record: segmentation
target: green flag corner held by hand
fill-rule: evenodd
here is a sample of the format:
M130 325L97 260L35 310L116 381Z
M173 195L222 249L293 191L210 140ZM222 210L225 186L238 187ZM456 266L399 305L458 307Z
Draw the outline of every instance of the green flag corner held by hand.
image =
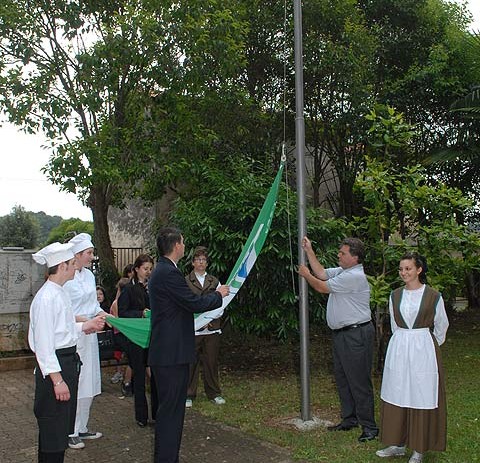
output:
M141 347L146 349L149 345L150 339L150 325L151 321L149 316L146 318L117 318L112 316L107 318L107 322L116 328L130 340Z

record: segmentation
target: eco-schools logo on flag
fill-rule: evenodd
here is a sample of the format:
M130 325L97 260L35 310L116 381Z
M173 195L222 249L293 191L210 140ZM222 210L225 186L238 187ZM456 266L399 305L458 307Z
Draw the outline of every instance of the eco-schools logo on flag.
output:
M258 256L255 249L255 246L265 224L261 224L256 234L253 239L251 244L237 272L234 277L233 281L229 283L231 287L231 293L234 292L235 294L242 285L247 277L250 271L255 263Z

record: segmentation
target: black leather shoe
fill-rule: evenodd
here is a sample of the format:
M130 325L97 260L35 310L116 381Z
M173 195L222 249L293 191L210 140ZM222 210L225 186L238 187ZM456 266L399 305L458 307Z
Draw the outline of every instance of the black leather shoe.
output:
M143 427L142 428L146 426L147 424L146 422L138 421L136 423L139 427Z
M328 426L327 429L329 431L348 431L359 426L357 425L359 424L349 425L343 423L339 423L339 424L331 426Z
M378 436L378 430L364 430L358 439L359 442L365 442L373 440Z

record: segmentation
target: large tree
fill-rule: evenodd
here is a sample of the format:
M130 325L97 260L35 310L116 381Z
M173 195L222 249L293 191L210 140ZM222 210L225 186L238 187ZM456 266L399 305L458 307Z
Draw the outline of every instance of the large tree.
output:
M11 213L3 217L0 217L0 246L7 247L23 247L29 249L34 249L38 243L38 241L40 226L38 222L31 212L27 212L22 206L17 205L13 207Z
M193 97L205 96L211 86L205 83L219 83L233 69L240 40L235 36L242 32L229 10L222 7L222 2L191 2L187 5L159 0L135 0L86 2L79 0L4 0L0 6L0 107L8 114L10 121L30 132L43 131L51 142L53 154L45 170L52 181L68 191L76 193L92 210L95 226L95 242L102 266L103 277L111 282L116 276L108 229L107 214L111 204L121 205L123 198L134 188L141 188L153 197L161 196L163 183L156 180L166 172L165 165L176 154L187 157L212 134L203 128L201 117L190 109Z

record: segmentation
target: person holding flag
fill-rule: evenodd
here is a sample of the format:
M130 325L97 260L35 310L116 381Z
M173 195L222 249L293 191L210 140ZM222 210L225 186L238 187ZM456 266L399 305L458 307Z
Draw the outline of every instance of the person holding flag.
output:
M184 276L177 266L178 261L184 256L185 250L184 239L179 229L167 227L161 229L157 237L157 245L159 257L158 262L149 280L148 288L150 300L151 318L151 334L148 363L152 369L157 388L158 402L158 409L156 413L154 463L174 463L178 462L184 420L190 364L194 362L194 312L204 312L222 306L222 298L229 294L229 287L225 285L218 287L214 292L201 296L194 293L188 286Z
M190 378L187 393L186 407L189 408L193 406L193 401L196 397L201 365L204 387L207 398L217 405L221 405L225 404L225 400L221 395L221 391L219 381L219 368L218 361L220 345L221 323L221 318L217 318L195 332L195 361L190 367ZM220 284L217 278L207 273L206 269L208 265L208 251L206 247L202 246L198 246L194 251L192 262L193 270L186 277L186 281L191 290L196 294L201 295L208 294L215 291Z
M302 246L306 253L312 272L304 265L299 266L298 272L315 291L328 295L327 310L327 323L333 334L333 348L334 374L341 405L341 423L328 427L328 431L348 431L361 425L363 433L358 437L358 442L366 442L375 439L379 433L374 414L374 399L371 375L373 356L375 329L371 321L370 298L370 287L363 268L365 249L361 240L357 238L345 238L341 243L338 254L338 268L325 268L318 260L313 250L311 241L305 236L302 241Z
M79 355L82 362L82 369L79 380L76 420L74 433L70 436L69 447L73 449L81 449L85 447L83 440L99 439L104 435L100 432L91 432L88 428L90 410L94 397L101 393L101 385L100 362L98 347L98 339L96 335L90 336L80 336L77 345ZM75 255L76 261L76 271L73 279L65 284L65 289L71 300L74 313L77 321L87 321L99 315L105 317L110 315L101 309L97 299L95 277L89 268L94 258L94 247L89 234L81 233L72 238L69 242Z
M47 266L48 278L33 299L30 309L30 319L28 335L29 346L36 356L35 380L34 413L37 419L39 431L38 456L38 463L63 463L65 451L68 446L69 433L73 432L76 414L78 381L80 370L80 362L76 350L76 344L81 333L89 334L104 329L104 317L96 317L88 321L76 323L70 299L63 287L65 283L74 277L75 267L75 259L71 244L61 244L56 241L31 256L39 264Z
M147 283L153 267L154 262L151 256L147 254L140 254L136 259L133 265L133 276L129 283L125 285L118 299L118 316L124 318L132 318L136 319L145 317L149 311L150 303L147 288ZM146 390L147 360L148 350L143 348L134 342L127 340L127 350L128 362L133 372L133 389L135 418L137 425L143 428L148 424L148 404L146 396ZM151 410L151 414L152 420L155 420L155 415L158 405L156 399L156 390L153 378L150 378Z

